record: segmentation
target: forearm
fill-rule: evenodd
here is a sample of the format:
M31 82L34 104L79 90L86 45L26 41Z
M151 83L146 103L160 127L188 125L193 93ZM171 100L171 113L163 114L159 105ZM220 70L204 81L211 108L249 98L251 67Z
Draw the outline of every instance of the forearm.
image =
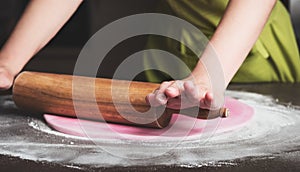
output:
M225 82L225 86L227 86L243 62L258 38L277 0L231 0L228 5L227 9L214 34L210 41L210 43L216 52L219 61L222 67L224 74ZM207 49L203 54L198 64L193 72L196 76L203 72L202 65L207 63L211 57L211 53Z
M38 52L41 48L45 46L49 41L59 30L64 24L71 16L81 3L81 0L32 0L29 4L9 39L3 47L0 53L0 63L3 65L8 64L9 66L13 66L12 73L18 73L34 54Z

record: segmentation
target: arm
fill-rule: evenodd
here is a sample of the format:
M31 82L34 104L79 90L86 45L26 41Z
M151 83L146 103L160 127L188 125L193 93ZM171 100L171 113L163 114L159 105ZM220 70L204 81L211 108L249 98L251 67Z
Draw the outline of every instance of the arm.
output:
M224 91L232 78L239 68L259 36L277 0L231 0L228 5L224 15L210 41L210 43L214 48L218 55L218 59L223 69L225 81L223 91ZM196 106L200 104L200 107L206 108L210 108L214 100L209 84L210 84L209 76L204 67L213 69L213 67L210 63L211 48L207 48L192 73L191 76L181 81L182 88L177 85L178 81L164 82L159 89L155 93L151 94L147 97L150 104L155 106L160 105L167 104L168 107L173 108L180 108L180 98L185 97L187 104L182 106ZM195 78L195 82L191 82L191 78Z
M273 8L277 0L249 0L245 1L237 0L231 0L229 3L225 13L219 25L210 42L213 46L219 55L219 59L223 67L225 78L225 85L227 86L243 62L255 43L264 27ZM204 55L201 59L201 62L205 62L208 57ZM199 66L196 66L194 73L196 74Z
M64 24L68 20L78 7L83 0L32 0L29 4L20 20L14 30L12 34L6 43L3 47L0 52L0 89L8 89L12 84L14 76L18 74L24 66L34 55L36 53L47 44L50 40L59 30Z

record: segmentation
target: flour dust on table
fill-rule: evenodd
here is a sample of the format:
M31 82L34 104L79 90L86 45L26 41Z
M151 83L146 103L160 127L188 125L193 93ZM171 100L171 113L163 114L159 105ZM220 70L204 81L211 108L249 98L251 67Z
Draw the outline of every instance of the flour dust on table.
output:
M196 137L191 137L183 141L162 155L156 156L155 152L160 152L170 146L165 142L144 142L140 140L136 140L129 142L119 141L115 139L113 142L108 139L98 140L97 145L92 141L86 138L77 136L72 136L55 131L46 125L44 120L40 117L35 117L19 110L15 106L10 96L4 96L0 97L0 150L1 154L37 161L46 161L50 163L57 163L76 166L87 165L97 167L127 166L160 165L172 165L186 167L218 166L229 165L236 165L237 160L250 157L259 158L273 158L279 156L288 152L299 151L300 137L300 107L291 105L283 105L279 103L272 97L254 93L233 91L227 91L226 96L232 97L254 108L254 114L250 121L241 127L226 132L216 133L204 142L199 142ZM105 150L115 150L113 154ZM120 156L114 154L119 152ZM130 158L121 158L123 157L132 157Z

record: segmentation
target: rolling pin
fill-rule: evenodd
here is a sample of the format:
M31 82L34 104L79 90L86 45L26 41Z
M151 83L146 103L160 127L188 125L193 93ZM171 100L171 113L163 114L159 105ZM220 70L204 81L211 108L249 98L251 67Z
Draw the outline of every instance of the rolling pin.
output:
M146 127L157 128L164 128L169 124L172 114L180 111L163 107L152 108L145 102L145 97L159 87L159 84L144 82L116 80L101 78L95 78L69 75L33 72L26 71L19 74L15 80L13 87L13 100L19 108L33 112L42 113L47 113L93 120ZM208 118L208 113L210 118L226 116L228 112L226 108L211 111L195 107L191 108L183 109L179 113L189 116L196 110L197 114L196 118ZM73 80L76 80L76 94L73 89ZM90 93L94 93L94 99L90 99ZM146 121L146 123L137 123L132 121ZM76 102L76 112L74 106L74 102ZM95 104L97 108L94 108Z

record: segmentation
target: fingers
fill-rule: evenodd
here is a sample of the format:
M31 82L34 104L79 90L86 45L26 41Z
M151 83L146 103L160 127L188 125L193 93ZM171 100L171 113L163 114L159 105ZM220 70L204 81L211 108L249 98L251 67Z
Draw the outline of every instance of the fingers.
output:
M169 99L167 103L167 107L171 109L181 109L182 107L181 97L180 96L178 97Z
M209 92L208 92L207 88L204 88L196 85L191 81L186 81L184 84L184 97L183 101L186 101L187 104L188 102L190 106L198 106L202 108L209 109L210 109L212 104L213 104L213 94Z
M201 97L199 94L199 91L195 84L191 81L186 81L184 84L184 95L189 103L193 104L194 105L198 105Z
M213 99L213 94L211 92L207 92L205 95L205 101L206 105L211 106L213 102L214 98Z
M147 96L146 100L151 106L155 106L167 105L168 108L175 109L183 109L185 108L197 106L201 108L207 109L211 109L215 108L214 104L216 103L213 95L209 90L207 86L203 85L196 85L194 82L190 81L172 81L168 82L163 82L157 90Z
M173 98L178 97L181 93L181 91L183 83L182 81L173 81L172 84L171 84L166 88L164 92L167 97L169 98Z
M171 82L163 82L158 89L154 91L155 92L149 94L146 98L147 103L154 107L164 105L167 103L168 99L168 98L165 94L165 90L172 84L173 84L174 81L169 81Z
M213 94L209 92L206 92L204 96L200 101L200 107L203 108L207 109L211 109L211 108L213 104L214 99L213 98Z

